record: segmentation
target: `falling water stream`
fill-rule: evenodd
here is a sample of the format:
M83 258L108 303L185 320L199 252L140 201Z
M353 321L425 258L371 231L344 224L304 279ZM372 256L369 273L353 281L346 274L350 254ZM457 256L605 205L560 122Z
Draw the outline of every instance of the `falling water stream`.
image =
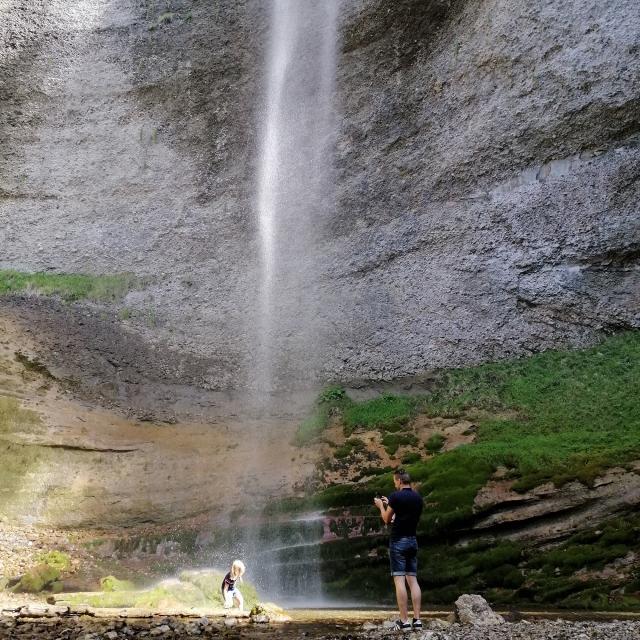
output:
M335 125L333 103L336 57L338 0L273 0L271 19L271 35L266 68L267 78L258 179L257 207L261 250L260 277L260 316L257 329L258 352L254 385L267 396L273 391L286 361L316 362L321 346L313 322L321 301L313 256L318 240L317 235L333 206L333 179L332 162ZM291 313L295 311L295 333L291 330Z
M252 368L255 405L261 415L273 414L273 395L277 390L282 372L288 368L312 370L318 366L323 336L315 324L322 299L318 282L318 270L313 258L323 224L333 209L334 180L332 166L335 124L333 99L336 67L338 0L273 0L270 22L270 41L266 63L266 92L261 125L262 136L257 184L257 207L260 243L259 319L256 324L256 358ZM319 561L319 544L323 534L322 519L317 517L273 523L266 512L259 527L251 536L247 545L253 566L252 577L262 591L285 602L294 599L306 604L319 602L322 596Z

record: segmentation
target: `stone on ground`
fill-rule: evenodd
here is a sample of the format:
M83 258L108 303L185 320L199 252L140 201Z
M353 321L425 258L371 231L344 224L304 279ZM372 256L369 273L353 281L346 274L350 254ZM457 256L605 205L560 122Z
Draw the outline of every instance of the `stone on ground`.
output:
M475 594L466 594L461 596L456 600L455 605L457 617L460 623L479 626L492 626L505 623L503 617L493 611L488 603L482 596Z

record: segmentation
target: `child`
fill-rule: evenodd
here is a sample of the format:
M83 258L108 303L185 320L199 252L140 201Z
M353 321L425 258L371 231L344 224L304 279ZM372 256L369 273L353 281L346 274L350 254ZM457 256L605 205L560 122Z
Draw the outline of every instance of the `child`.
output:
M221 588L224 601L224 608L231 608L233 605L233 601L235 600L239 609L243 610L243 597L241 593L236 587L236 581L242 581L242 577L245 572L245 566L243 562L239 560L234 560L231 566L231 570L224 577Z

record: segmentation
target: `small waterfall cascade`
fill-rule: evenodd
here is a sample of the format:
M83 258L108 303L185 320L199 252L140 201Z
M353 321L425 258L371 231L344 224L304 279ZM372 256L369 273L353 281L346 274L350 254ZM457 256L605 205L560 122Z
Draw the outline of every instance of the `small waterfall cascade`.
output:
M273 399L282 370L286 370L303 379L319 370L322 334L317 325L322 296L314 258L323 224L331 214L334 204L333 150L335 129L334 100L337 48L338 0L272 0L270 39L265 68L266 72L265 101L262 113L260 153L257 180L257 207L260 247L258 316L254 330L256 339L255 356L249 383L254 392L254 411L265 416L274 412ZM308 517L271 523L266 512L246 545L252 567L251 576L263 593L282 601L309 604L321 601L322 594L319 568L319 546L323 534L321 520ZM261 467L257 450L257 471Z

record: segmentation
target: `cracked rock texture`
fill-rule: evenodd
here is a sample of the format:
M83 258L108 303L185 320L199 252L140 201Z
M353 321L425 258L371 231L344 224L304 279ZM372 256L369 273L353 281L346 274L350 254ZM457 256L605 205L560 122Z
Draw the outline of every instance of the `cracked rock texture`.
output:
M283 388L313 385L314 379L389 380L445 365L461 365L595 341L602 332L640 326L640 72L639 8L635 0L612 3L541 0L343 0L337 83L336 208L318 223L317 255L308 257L318 276L311 292L292 292L275 317L278 380ZM175 368L177 351L183 380L208 390L233 390L250 385L258 284L255 195L268 13L261 0L173 1L168 12L145 0L3 0L0 11L0 268L105 273L129 271L154 278L147 290L130 294L122 304L135 312L124 328L149 345L158 370ZM108 349L111 366L128 366L127 340L118 339L118 328ZM303 332L298 306L309 303L321 310ZM301 334L322 336L316 350L298 338ZM64 351L51 350L48 361L65 360Z

